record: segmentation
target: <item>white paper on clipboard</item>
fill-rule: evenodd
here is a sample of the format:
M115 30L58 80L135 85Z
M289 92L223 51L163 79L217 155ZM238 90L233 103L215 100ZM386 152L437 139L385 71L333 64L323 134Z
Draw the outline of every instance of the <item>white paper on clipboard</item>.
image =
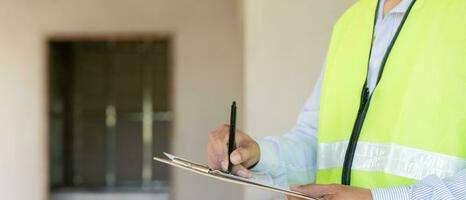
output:
M217 170L211 170L208 166L199 164L193 162L170 154L164 153L168 159L155 157L153 159L160 162L183 169L202 175L210 177L219 180L231 183L254 187L284 194L310 200L316 200L319 198L313 198L305 195L305 194L293 191L288 189L275 186L270 183L268 183L262 179L256 177L248 178L241 177L230 174Z

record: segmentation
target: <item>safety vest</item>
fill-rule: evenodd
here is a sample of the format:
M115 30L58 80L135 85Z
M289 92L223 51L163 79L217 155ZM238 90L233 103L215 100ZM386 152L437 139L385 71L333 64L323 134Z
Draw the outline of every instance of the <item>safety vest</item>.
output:
M466 167L466 0L417 0L412 9L391 51L378 84L372 95L363 123L352 163L351 185L369 188L412 184L416 181L430 175L436 175L442 178L453 175ZM321 184L330 183L341 183L342 169L348 144L360 109L361 93L367 74L377 0L360 0L347 11L343 15L335 25L324 73L320 103L318 131L317 169L316 182Z

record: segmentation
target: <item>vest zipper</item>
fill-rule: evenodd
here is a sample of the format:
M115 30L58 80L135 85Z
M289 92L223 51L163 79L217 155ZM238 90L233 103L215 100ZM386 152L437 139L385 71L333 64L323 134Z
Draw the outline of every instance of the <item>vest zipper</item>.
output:
M342 179L342 184L346 185L350 185L351 175L351 168L353 161L356 148L366 115L369 107L370 101L372 95L369 94L369 90L364 83L364 87L361 94L361 99L359 108L356 120L354 124L353 129L347 149L343 166Z
M372 95L377 87L378 84L383 74L384 69L389 56L398 37L416 1L417 0L412 0L412 1L405 14L401 22L395 35L387 49L381 64L375 88L370 95L367 85L367 75L361 94L361 98L357 116L356 120L354 124L352 132L348 146L345 155L345 159L343 164L342 177L341 183L344 185L350 185L351 177L351 169L358 141L369 106L371 99ZM377 6L374 21L373 31L375 30L375 26L379 10L380 0L379 0ZM370 62L370 58L372 53L372 48L374 40L374 34L373 32L372 37L371 47L368 64Z

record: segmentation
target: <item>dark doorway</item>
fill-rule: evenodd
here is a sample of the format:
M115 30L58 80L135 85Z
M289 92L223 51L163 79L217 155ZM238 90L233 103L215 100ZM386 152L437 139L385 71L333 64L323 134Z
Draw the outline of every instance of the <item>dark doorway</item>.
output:
M65 188L96 189L111 189L115 190L132 188L147 191L155 191L166 190L169 177L169 168L153 163L152 157L160 152L169 151L172 128L171 86L170 47L169 39L145 39L143 40L134 39L114 40L53 39L48 42L49 88L49 113L50 185L53 191Z

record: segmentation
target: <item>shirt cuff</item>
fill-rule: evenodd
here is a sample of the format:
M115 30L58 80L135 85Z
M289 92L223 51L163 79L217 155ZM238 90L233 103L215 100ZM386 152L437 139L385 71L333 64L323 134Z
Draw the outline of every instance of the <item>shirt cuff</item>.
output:
M370 189L372 194L372 199L375 200L390 200L394 199L401 200L410 200L410 191L411 191L410 187L389 187L387 188L376 188Z
M274 144L269 141L264 140L260 140L256 143L258 143L260 151L260 158L258 163L250 171L264 173L268 173L275 169L279 166L278 157L274 152L275 152Z

